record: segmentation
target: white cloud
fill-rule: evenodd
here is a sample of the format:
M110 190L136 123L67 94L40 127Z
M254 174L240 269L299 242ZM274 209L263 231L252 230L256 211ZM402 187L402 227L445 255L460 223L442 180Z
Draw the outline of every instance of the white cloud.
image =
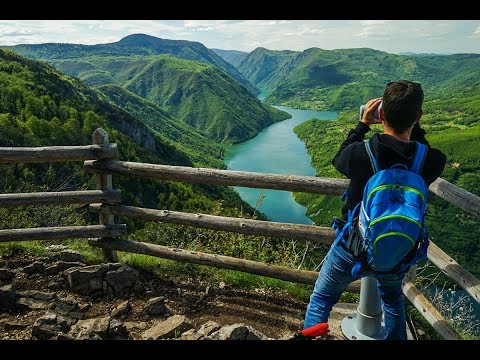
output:
M375 26L384 25L388 22L385 20L362 20L361 22L361 26Z
M22 43L68 42L72 43L93 44L113 42L133 33L143 33L167 39L181 39L200 42L209 47L250 51L259 46L279 50L285 49L298 50L314 47L329 49L367 47L390 52L414 51L419 52L480 52L480 20L283 20L273 19L271 20L0 20L0 45L12 45Z
M185 20L184 23L184 27L189 28L197 28L212 27L216 28L228 22L226 21L228 20Z
M362 20L359 25L360 31L353 36L364 37L384 38L390 36L390 22L385 20Z

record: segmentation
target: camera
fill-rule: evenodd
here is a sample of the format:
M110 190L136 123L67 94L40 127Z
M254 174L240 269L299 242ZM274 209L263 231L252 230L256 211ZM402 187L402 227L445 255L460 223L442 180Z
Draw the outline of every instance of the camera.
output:
M377 107L378 108L375 108L373 115L376 119L379 119L379 110L382 106L383 102L382 100ZM363 114L365 110L366 105L361 105L360 108L359 121L361 121L363 116Z

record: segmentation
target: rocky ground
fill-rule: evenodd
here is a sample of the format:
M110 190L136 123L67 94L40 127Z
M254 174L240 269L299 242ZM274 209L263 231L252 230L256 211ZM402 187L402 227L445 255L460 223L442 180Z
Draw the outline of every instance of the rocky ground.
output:
M263 289L246 290L227 286L223 283L207 283L191 277L161 278L148 272L139 271L120 263L87 265L80 253L58 247L52 248L49 257L31 257L23 254L8 258L0 258L0 339L150 339L184 339L189 340L214 339L244 339L261 340L290 338L301 325L307 304L279 291L269 292ZM321 339L333 339L333 335L324 335Z

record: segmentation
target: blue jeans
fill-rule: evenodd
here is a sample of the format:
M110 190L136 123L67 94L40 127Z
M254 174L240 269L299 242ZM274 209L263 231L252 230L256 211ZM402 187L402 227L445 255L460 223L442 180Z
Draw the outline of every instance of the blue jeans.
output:
M308 304L304 322L304 329L308 328L322 322L327 322L329 316L332 308L338 301L342 293L351 282L357 279L352 277L351 270L355 262L354 257L338 243L334 242L331 247L323 264L320 271ZM386 339L406 340L406 326L405 309L402 291L402 281L405 274L373 275L362 270L358 278L365 276L374 276L378 281L378 287L383 309L385 329L387 334Z

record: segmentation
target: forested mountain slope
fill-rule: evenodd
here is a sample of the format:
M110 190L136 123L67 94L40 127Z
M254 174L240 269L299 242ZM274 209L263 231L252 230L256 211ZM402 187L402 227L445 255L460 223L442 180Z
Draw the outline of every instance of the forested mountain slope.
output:
M92 132L99 127L104 128L110 136L110 142L117 142L121 160L177 165L192 166L193 164L186 153L180 150L130 114L110 102L100 93L86 86L76 79L65 76L49 65L22 57L12 52L0 50L0 143L4 146L21 146L86 145L92 143ZM115 176L114 187L122 189L122 203L138 206L207 212L219 206L218 201L225 201L225 207L234 207L242 205L247 213L251 208L240 199L237 193L227 187L214 187L148 180ZM83 188L95 189L95 177L90 174L84 174L80 162L45 164L4 164L0 166L3 175L0 182L0 193L16 192L68 190L77 190ZM14 226L27 221L35 221L33 216L23 217L19 215L21 209L17 208L15 213L2 208L2 228ZM74 216L76 223L86 221L88 215L83 212L80 217ZM64 221L74 212L57 219L51 218L52 224ZM21 219L13 222L11 217Z
M236 50L228 50L213 48L209 49L211 50L221 57L226 61L230 63L237 68L238 68L238 66L249 53L249 52L240 51Z
M137 118L142 120L147 125L154 130L161 134L179 149L183 150L198 167L209 167L224 168L225 165L222 159L223 153L223 148L219 145L193 128L172 117L160 107L134 94L118 85L102 85L96 89L105 95L115 104L121 107Z
M433 97L444 94L456 95L455 91L468 92L470 87L478 88L478 80L480 76L480 54L469 54L413 56L397 55L366 48L327 50L314 47L301 52L274 51L260 48L251 52L239 66L239 70L257 86L268 93L267 102L276 105L285 105L304 109L325 110L347 110L356 109L370 98L381 96L385 86L388 82L401 79L408 79L422 83L426 91ZM259 81L255 80L259 74L269 74Z
M244 141L254 136L261 130L274 122L288 118L288 114L262 103L242 85L217 67L203 62L186 60L169 55L132 55L126 56L93 56L57 61L53 63L60 71L83 80L87 84L93 86L116 84L121 86L168 112L172 117L181 120L216 142L235 143ZM116 104L122 106L121 102Z
M200 61L214 66L224 71L238 81L249 90L254 95L258 90L250 84L238 71L233 65L227 62L214 52L198 42L164 39L144 34L133 34L127 36L116 42L104 44L89 45L60 43L28 44L24 44L12 46L2 46L2 48L9 49L24 56L47 61L56 67L58 63L66 59L73 59L94 56L128 56L135 55L142 56L162 54L169 54L182 59Z

